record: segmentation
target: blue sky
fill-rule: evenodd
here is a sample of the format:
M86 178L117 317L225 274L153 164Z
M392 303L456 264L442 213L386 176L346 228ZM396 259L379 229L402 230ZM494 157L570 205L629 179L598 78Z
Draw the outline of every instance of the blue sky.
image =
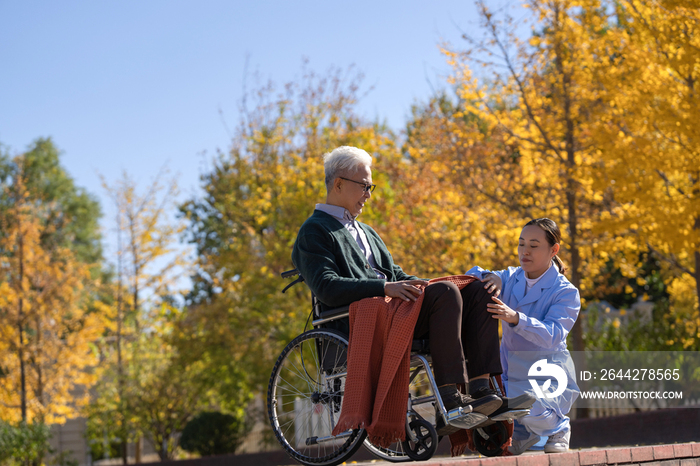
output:
M353 64L365 74L365 85L374 87L358 107L365 116L387 121L394 129L401 129L413 102L427 99L433 89L445 87L449 69L437 46L444 40L462 46L461 33L476 28L476 11L472 1L285 1L161 0L135 1L0 1L0 142L13 154L20 153L37 137L49 135L63 152L62 162L78 184L100 198L105 214L111 218L107 197L100 185L98 172L113 182L125 169L145 187L165 163L178 177L183 199L198 192L198 177L216 150L229 148L229 136L219 113L220 109L231 127L238 121L237 109L242 95L245 66L280 84L300 77L303 58L309 59L309 68L321 74L331 66L346 67Z

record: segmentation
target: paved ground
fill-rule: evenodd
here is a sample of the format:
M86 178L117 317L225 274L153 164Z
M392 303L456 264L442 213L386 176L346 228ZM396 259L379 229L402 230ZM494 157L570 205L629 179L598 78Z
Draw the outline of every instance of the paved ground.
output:
M443 457L435 457L424 463L414 463L423 466L571 466L617 465L664 466L668 465L681 466L700 466L700 443L684 443L667 445L606 448L590 448L578 450L572 450L566 453L552 454L531 451L519 456L487 458L476 456L464 456L455 458ZM396 464L380 461L369 461L365 462L350 462L359 465L386 466Z

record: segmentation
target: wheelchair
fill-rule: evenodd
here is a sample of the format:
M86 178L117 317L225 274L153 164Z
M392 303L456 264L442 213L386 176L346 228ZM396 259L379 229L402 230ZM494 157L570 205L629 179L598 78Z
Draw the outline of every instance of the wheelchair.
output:
M504 421L510 422L529 413L529 409L513 410L491 417L471 411L471 407L455 409L447 412L439 395L438 388L432 373L428 340L414 340L412 344L405 440L395 442L388 447L377 446L370 442L364 429L349 430L333 437L332 432L342 411L347 362L348 336L341 331L329 327L348 319L349 306L323 311L316 297L312 295L312 329L294 338L284 349L275 363L268 386L267 403L269 419L276 438L288 454L299 463L309 466L333 466L347 460L363 445L375 458L390 462L425 461L433 456L441 439L436 430L437 416L443 416L443 423L463 429L474 429L472 438L477 451L485 456L501 455L509 436ZM281 273L283 278L298 276L296 280L286 286L283 291L304 280L296 269ZM492 384L500 396L502 394L493 376Z

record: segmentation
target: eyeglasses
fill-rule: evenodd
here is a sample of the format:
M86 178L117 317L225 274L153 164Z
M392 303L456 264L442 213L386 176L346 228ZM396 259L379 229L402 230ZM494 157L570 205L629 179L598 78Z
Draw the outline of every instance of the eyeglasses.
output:
M362 182L358 182L347 178L342 177L338 177L340 178L347 181L351 181L352 182L360 185L363 186L363 191L366 192L372 192L375 190L376 186L375 184L367 184Z

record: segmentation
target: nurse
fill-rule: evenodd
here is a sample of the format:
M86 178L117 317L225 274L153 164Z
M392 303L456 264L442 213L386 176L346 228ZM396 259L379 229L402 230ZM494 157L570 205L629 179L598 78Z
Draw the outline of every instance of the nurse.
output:
M567 387L563 394L552 399L538 397L529 415L516 421L510 453L518 455L529 449L540 440L540 435L548 438L544 448L547 453L568 451L571 432L570 419L567 415L579 392L575 382L575 372L566 343L566 339L576 320L580 309L579 291L565 278L566 267L557 255L560 249L561 233L555 222L545 217L529 221L523 228L519 239L518 252L520 266L494 272L475 267L465 273L475 276L484 282L487 290L493 293L492 302L487 305L492 317L502 321L502 338L500 353L503 370L503 381L509 396L515 395L515 379L508 383L509 363L509 352L543 352L551 355L550 360L564 369L568 376ZM516 365L510 368L514 374Z

